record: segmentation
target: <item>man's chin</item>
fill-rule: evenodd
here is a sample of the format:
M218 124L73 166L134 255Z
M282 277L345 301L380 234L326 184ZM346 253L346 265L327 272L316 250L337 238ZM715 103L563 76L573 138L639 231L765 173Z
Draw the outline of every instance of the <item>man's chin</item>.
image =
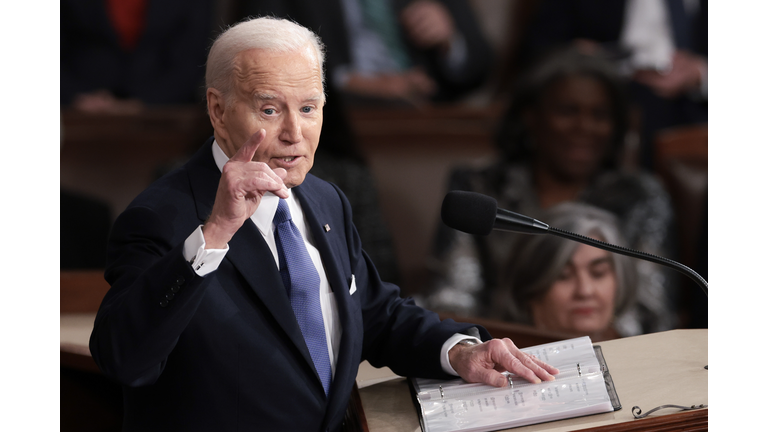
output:
M287 188L291 188L299 185L303 183L307 174L310 170L312 166L311 162L308 167L306 161L298 166L292 167L287 170L287 175L283 181Z
M287 188L292 188L300 185L304 180L306 176L306 173L302 174L292 173L289 170L288 176L284 179L284 183Z

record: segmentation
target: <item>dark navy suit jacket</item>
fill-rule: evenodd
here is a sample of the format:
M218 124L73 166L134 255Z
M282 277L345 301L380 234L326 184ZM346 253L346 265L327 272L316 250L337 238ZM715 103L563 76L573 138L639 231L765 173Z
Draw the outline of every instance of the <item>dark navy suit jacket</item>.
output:
M337 187L308 174L304 182L293 189L300 201L337 302L342 330L336 373L327 399L295 319L271 251L254 224L248 219L229 243L230 250L217 270L203 277L197 276L182 254L184 240L210 215L220 175L212 155L210 139L185 166L152 184L116 220L108 248L106 278L111 286L98 313L90 343L91 353L102 371L124 385L125 430L233 431L238 430L335 430L340 427L361 360L368 359L373 366L388 366L402 376L447 377L441 370L439 355L443 342L454 333L468 331L471 326L438 319L437 315L399 297L399 288L380 280L374 267L361 248L347 200ZM350 295L350 284L354 274L357 290ZM490 337L481 329L483 339Z

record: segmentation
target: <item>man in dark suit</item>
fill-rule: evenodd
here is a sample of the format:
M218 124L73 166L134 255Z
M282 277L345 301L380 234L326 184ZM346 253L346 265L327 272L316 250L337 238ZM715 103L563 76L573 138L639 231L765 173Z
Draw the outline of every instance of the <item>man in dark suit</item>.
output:
M508 370L533 381L550 380L557 370L519 351L510 340L490 340L485 329L438 319L437 315L399 297L398 287L381 281L361 246L346 199L340 189L309 174L322 126L323 89L322 68L323 56L319 41L309 30L287 21L263 18L241 23L222 34L212 46L207 65L207 103L215 134L185 166L161 179L137 197L115 223L108 250L106 277L111 286L99 310L90 342L91 351L102 372L124 384L125 430L339 430L361 360L390 368L398 374L431 377L462 376L465 380L502 386L507 382L499 370Z

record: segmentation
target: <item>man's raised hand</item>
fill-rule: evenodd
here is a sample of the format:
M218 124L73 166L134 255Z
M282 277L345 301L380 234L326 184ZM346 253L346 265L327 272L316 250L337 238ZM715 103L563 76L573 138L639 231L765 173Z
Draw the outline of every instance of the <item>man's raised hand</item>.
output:
M288 198L288 191L283 181L287 174L286 170L282 168L271 169L266 163L253 161L254 155L266 136L266 131L261 129L250 137L238 150L223 167L213 208L210 216L203 227L203 233L207 248L224 249L232 237L247 219L251 217L258 207L264 194L269 191L282 198Z

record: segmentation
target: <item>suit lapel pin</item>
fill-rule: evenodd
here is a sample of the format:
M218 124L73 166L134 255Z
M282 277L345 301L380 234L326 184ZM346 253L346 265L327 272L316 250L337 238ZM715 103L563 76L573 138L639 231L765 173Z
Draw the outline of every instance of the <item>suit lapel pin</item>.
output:
M325 224L324 226L324 230L327 232L329 232L331 229L329 225L330 224Z

